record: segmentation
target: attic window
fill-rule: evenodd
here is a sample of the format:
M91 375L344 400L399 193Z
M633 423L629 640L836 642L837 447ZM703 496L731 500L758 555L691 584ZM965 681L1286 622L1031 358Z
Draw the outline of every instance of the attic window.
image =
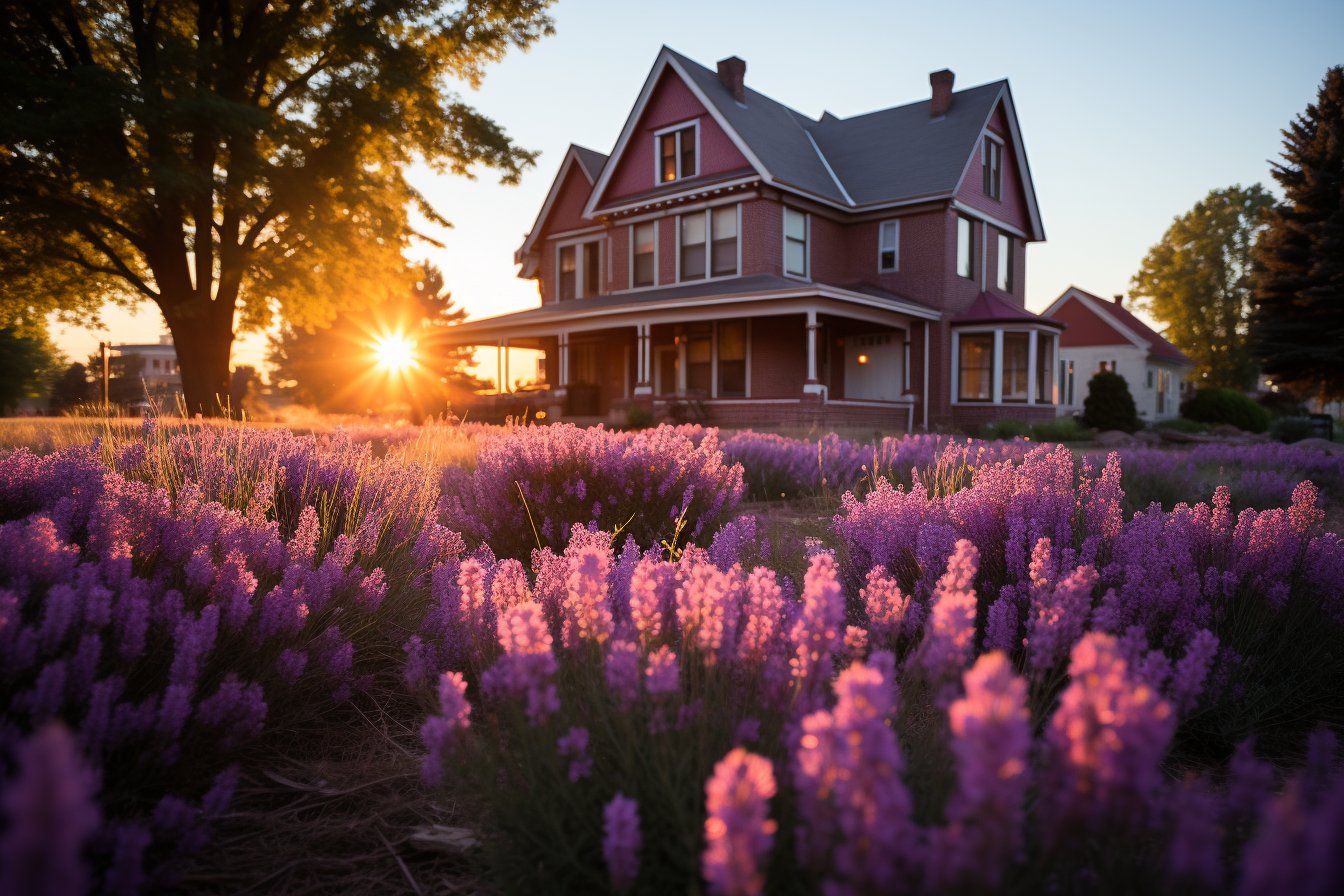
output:
M657 164L655 175L657 183L667 183L698 175L698 124L693 122L688 124L678 125L656 132L655 137Z
M986 136L984 141L983 160L983 191L989 197L996 200L1001 199L1002 185L1002 144L990 136Z

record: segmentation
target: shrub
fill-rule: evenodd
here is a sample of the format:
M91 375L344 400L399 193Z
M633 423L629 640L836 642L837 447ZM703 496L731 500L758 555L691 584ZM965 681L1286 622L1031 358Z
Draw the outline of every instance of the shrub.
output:
M1182 417L1213 424L1228 424L1250 432L1261 433L1268 429L1271 421L1271 414L1249 397L1236 390L1224 388L1200 389L1193 397L1183 402L1181 406Z
M626 428L633 430L649 428L654 425L655 419L652 410L648 407L637 405L633 405L626 409Z
M1059 442L1082 441L1090 439L1091 433L1079 420L1073 417L1060 417L1055 420L1033 425L1030 430L1030 435L1033 440L1044 442Z
M1021 421L1005 418L985 425L983 429L983 438L990 440L1010 440L1027 435L1029 429L1028 425Z
M1166 430L1183 433L1196 434L1208 433L1213 428L1212 424L1181 417L1153 423L1152 428L1156 430Z
M1088 393L1084 403L1083 421L1087 426L1100 430L1120 430L1131 433L1140 428L1136 407L1126 381L1116 372L1102 370L1095 374L1089 382Z
M1313 425L1310 419L1303 417L1281 417L1273 422L1270 428L1270 433L1276 440L1286 443L1293 443L1313 436L1315 432Z
M1304 416L1307 412L1305 405L1299 397L1288 391L1282 390L1259 393L1254 401L1277 418Z

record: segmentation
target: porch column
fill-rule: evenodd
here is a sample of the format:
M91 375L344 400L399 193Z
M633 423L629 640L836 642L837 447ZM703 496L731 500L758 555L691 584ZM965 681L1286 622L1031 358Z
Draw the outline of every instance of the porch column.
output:
M505 379L503 360L503 352L504 340L497 340L496 347L496 374L497 384L496 395L502 395L504 391Z
M504 391L512 393L510 367L510 357L509 340L505 338L502 342L503 362L503 377Z
M1038 399L1036 374L1038 350L1038 332L1032 329L1029 333L1028 350L1028 366L1027 377L1028 383L1027 401L1028 405L1035 405Z
M558 346L559 358L557 375L558 375L557 391L564 392L569 384L569 334L561 331L558 335Z
M997 405L1002 403L1003 387L1003 329L994 329L993 334L993 361L991 369L992 381L992 402Z
M823 385L819 383L818 377L817 354L817 335L819 328L816 309L809 309L807 313L806 326L807 362L807 379L803 387L804 394L812 394L823 395L825 390Z
M650 373L651 325L647 324L637 324L636 382L633 395L639 396L652 394L652 390Z

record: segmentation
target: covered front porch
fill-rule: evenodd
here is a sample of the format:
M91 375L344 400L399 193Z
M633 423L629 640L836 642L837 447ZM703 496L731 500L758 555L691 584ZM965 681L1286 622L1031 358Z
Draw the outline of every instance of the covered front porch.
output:
M928 392L928 326L938 312L890 297L789 283L784 291L660 299L647 293L552 304L535 310L467 323L454 328L453 339L462 345L493 346L506 358L511 347L543 351L542 386L523 395L510 395L505 375L504 400L526 399L534 415L541 410L546 418L624 424L636 416L752 427L799 424L860 425L888 431L907 431L924 425Z

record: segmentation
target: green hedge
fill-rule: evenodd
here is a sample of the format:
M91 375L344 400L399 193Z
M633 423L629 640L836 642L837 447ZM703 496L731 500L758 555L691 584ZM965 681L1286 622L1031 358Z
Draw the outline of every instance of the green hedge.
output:
M1201 389L1181 405L1181 415L1193 420L1214 424L1228 424L1247 431L1261 433L1268 429L1272 420L1270 412L1242 393L1233 389L1223 388Z

